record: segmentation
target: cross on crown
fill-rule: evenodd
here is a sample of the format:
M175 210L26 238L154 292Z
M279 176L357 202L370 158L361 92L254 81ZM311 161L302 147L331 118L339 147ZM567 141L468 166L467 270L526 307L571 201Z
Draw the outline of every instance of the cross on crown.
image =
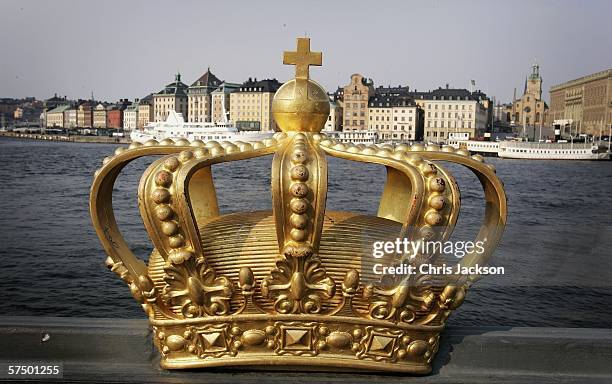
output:
M310 52L310 38L297 38L297 51L290 52L286 51L283 56L283 64L290 65L295 65L295 78L300 79L309 79L309 66L311 65L322 66L322 52Z

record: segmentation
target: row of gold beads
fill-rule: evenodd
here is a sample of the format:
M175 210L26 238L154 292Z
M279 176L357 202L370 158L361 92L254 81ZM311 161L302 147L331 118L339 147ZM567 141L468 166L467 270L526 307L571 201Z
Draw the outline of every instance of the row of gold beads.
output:
M169 246L172 250L169 254L169 260L175 264L180 264L194 256L193 252L185 247L185 238L179 225L176 215L175 210L172 205L173 201L170 189L174 181L176 173L181 166L195 157L192 151L186 150L179 153L178 156L172 156L165 159L162 166L162 169L157 171L154 177L155 188L152 192L151 197L152 201L157 205L154 211L156 218L161 221L160 228L161 232L167 237L166 240ZM202 155L208 154L209 150L206 148L197 148Z
M310 222L310 212L312 208L309 196L311 191L307 184L310 176L307 165L310 160L306 148L306 138L304 134L299 133L294 136L294 141L290 155L291 167L289 171L291 180L289 188L289 193L291 194L290 207L291 213L289 219L290 230L289 235L290 239L299 245L289 245L285 247L284 254L299 257L310 255L312 252L312 246L303 243L309 238L308 226Z
M189 141L185 139L180 139L176 140L170 139L164 139L160 141L152 139L143 143L137 142L133 142L127 147L120 147L116 148L113 155L108 156L103 159L102 164L106 166L112 159L121 154L142 148L151 147L193 147L194 155L198 148L208 148L210 155L215 156L240 152L245 152L270 147L276 145L280 140L285 138L286 134L283 133L282 135L276 134L271 138L259 141L249 142L236 141L234 142L224 141L220 143L216 141L210 141L206 142L199 140ZM100 169L97 169L95 176L99 174Z

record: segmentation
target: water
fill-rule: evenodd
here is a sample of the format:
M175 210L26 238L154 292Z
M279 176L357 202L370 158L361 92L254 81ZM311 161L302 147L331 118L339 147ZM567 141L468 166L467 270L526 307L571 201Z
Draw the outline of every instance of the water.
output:
M486 277L468 293L466 303L448 320L451 325L552 326L559 327L612 327L612 193L612 162L581 162L527 161L490 159L504 182L509 199L508 226L501 245L494 255L493 264L505 268L506 275ZM4 298L0 303L0 312L4 315L103 317L144 318L144 313L131 297L125 284L103 266L105 255L91 225L88 212L88 195L93 173L103 158L113 151L115 145L56 143L4 139L0 140L0 284ZM263 209L270 208L269 177L270 158L264 158L213 168L222 212ZM328 208L374 213L385 177L383 167L360 165L332 159L330 164ZM140 175L148 164L147 160L138 160L125 169L116 186L114 200L120 227L136 254L144 258L152 250L137 209L136 188ZM483 211L483 198L474 176L459 167L450 167L462 186L462 211L454 239L467 240L474 237Z

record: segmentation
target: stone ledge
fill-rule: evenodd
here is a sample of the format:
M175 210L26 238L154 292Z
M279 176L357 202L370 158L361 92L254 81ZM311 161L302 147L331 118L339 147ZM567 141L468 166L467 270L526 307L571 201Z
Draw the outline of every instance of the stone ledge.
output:
M397 383L409 380L416 383L488 383L493 381L503 383L561 383L612 382L612 329L476 327L449 328L444 332L431 376L411 377L395 375L311 372L280 372L227 369L179 371L164 371L158 367L158 354L153 346L146 320L36 317L0 317L0 362L36 360L47 361L62 361L64 365L64 382L85 383L89 382L154 383L269 383L370 383L374 382Z

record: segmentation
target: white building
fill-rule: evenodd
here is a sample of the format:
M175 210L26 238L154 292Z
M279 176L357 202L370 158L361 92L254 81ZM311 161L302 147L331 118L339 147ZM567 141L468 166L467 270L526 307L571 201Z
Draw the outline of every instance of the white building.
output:
M138 116L138 106L139 100L136 98L135 102L130 105L124 110L123 115L123 130L129 131L133 130L137 128Z
M368 130L377 132L379 140L408 141L422 140L422 133L420 129L420 118L419 109L414 100L406 96L395 96L387 94L378 94L370 98L368 105Z
M64 128L69 129L75 129L77 126L77 110L74 108L70 108L64 111Z

